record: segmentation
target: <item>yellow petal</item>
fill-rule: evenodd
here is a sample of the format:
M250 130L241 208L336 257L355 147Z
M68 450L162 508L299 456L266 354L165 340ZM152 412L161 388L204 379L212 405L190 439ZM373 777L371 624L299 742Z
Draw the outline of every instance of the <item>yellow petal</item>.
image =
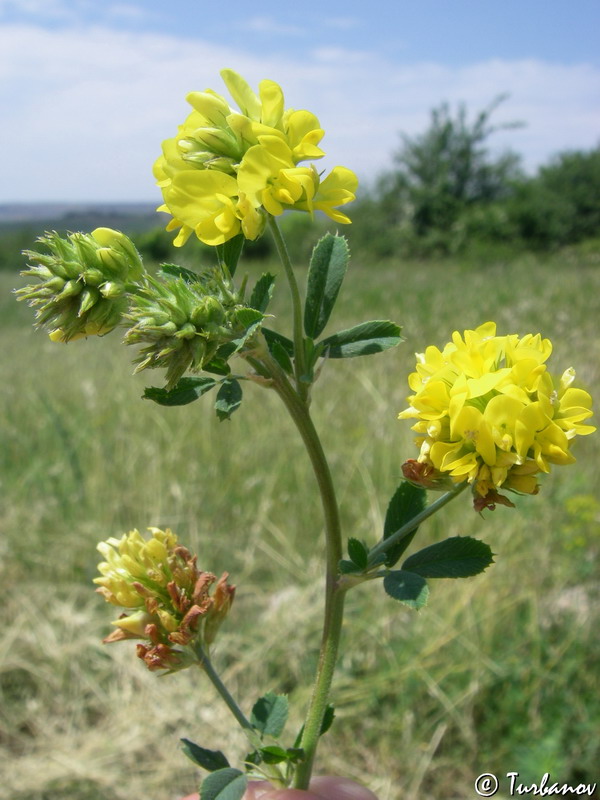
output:
M220 74L231 95L244 115L259 121L261 116L261 104L259 99L244 79L237 73L229 69L223 69Z

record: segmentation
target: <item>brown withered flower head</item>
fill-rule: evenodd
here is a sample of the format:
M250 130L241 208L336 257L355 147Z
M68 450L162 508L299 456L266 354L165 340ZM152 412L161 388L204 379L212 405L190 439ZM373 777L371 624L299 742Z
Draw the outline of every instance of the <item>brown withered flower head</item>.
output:
M98 548L105 560L98 565L101 576L93 580L99 587L97 591L110 603L128 609L113 623L115 630L103 640L108 643L128 639L141 639L146 641L137 645L137 654L151 670L177 671L198 662L198 648L209 648L233 601L235 588L227 583L228 574L224 573L218 581L215 575L198 569L196 556L178 542L176 535L167 529L150 528L151 538L146 540L136 529L119 539L111 538L99 544Z

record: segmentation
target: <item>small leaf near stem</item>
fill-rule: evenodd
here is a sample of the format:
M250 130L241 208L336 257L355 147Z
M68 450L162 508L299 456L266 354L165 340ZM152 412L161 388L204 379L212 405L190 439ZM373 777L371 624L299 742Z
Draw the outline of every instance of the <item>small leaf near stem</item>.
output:
M267 735L276 738L281 734L287 720L288 712L288 703L287 696L283 695L278 695L273 692L268 692L255 703L252 710L251 719L254 728L259 731L262 736Z

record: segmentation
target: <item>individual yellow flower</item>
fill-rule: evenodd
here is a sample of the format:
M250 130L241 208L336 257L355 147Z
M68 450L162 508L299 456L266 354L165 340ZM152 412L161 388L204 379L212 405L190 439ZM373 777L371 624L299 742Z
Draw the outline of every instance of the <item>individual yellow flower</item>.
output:
M137 653L151 670L165 669L171 671L181 669L197 661L194 651L195 643L207 648L212 642L233 601L235 589L227 583L227 573L223 574L211 596L210 590L217 578L211 573L203 572L197 568L196 557L178 542L176 535L169 530L150 528L151 538L146 540L136 529L118 539L110 538L97 546L105 560L97 566L102 576L94 579L100 593L112 604L132 611L113 622L115 629L104 641L108 643L128 639L146 639L149 644L138 644Z
M491 507L498 502L511 503L497 492L502 487L519 493L534 494L538 492L537 473L550 471L551 465L569 464L575 460L569 448L574 436L592 433L596 428L582 423L591 416L591 397L587 392L573 387L574 370L567 370L557 384L548 371L545 363L552 351L551 343L539 334L497 336L495 323L489 322L472 331L454 332L452 339L441 351L433 346L417 356L416 372L411 374L408 383L414 394L409 397L410 407L399 414L400 419L416 419L413 429L418 433L419 461L425 467L420 471L411 463L404 473L418 483L433 485L445 474L456 483L467 480L473 487L476 508Z
M236 132L241 140L249 145L256 144L261 135L274 135L280 137L290 148L294 165L303 160L321 158L325 153L317 146L324 134L315 115L305 110L284 109L284 93L278 84L270 80L262 80L259 85L259 96L256 95L244 79L232 70L226 69L220 73L242 114L232 113L228 118L229 127Z
M307 211L312 214L315 209L319 209L338 222L349 223L349 219L333 207L343 205L355 199L357 180L353 172L342 167L336 167L328 177L321 183L319 175L314 167L294 167L291 150L285 142L273 136L261 136L259 144L249 149L242 160L238 173L238 183L241 191L249 198L250 202L263 207L270 214L277 216L287 209Z
M157 210L172 214L173 218L167 226L167 230L181 229L173 244L181 247L194 231L200 240L209 245L221 244L241 232L249 239L255 239L264 231L265 219L258 209L248 202L239 189L236 180L230 175L216 171L198 171L186 170L177 173L163 190L165 203Z

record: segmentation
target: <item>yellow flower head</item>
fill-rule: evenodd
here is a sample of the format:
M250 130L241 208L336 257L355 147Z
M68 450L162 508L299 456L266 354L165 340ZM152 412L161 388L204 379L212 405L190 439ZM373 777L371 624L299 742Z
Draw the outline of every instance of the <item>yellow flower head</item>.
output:
M241 233L248 239L255 239L263 233L266 219L264 212L280 215L286 208L305 211L321 210L337 222L348 223L349 219L335 208L354 200L357 178L350 170L337 166L323 183L313 166L297 166L303 161L321 158L325 154L318 145L324 134L315 115L308 111L285 109L283 92L277 83L267 80L261 81L258 96L242 77L231 70L223 70L221 75L240 111L231 110L225 98L211 90L190 93L187 98L193 109L174 137L163 142L162 153L154 165L154 173L165 202L157 209L173 215L166 230L180 229L174 244L181 247L192 233L208 245L218 245Z
M198 571L196 560L169 529L150 528L151 538L146 540L136 529L118 539L110 538L97 546L105 560L98 565L101 576L93 580L99 591L109 603L131 610L112 623L117 629L103 641L112 642L133 638L147 640L148 644L138 644L137 653L151 670L166 669L170 671L183 668L195 661L193 647L195 643L210 646L218 628L231 607L235 589L227 583L227 573L220 579L212 596L209 591L216 578L212 573Z
M538 334L497 336L495 323L489 322L472 331L454 332L452 339L441 351L433 345L417 356L416 371L409 376L409 385L414 393L408 399L410 406L398 416L402 419L417 419L413 428L418 434L417 443L420 447L419 463L426 465L427 480L433 482L435 475L448 475L455 483L467 480L473 487L476 508L491 507L498 502L511 503L497 493L501 487L525 494L535 494L538 490L536 474L549 471L552 464L568 464L575 460L569 449L574 436L592 433L596 428L583 423L591 416L591 397L586 391L572 387L575 372L569 368L557 382L546 369L546 362L552 351L551 342Z

